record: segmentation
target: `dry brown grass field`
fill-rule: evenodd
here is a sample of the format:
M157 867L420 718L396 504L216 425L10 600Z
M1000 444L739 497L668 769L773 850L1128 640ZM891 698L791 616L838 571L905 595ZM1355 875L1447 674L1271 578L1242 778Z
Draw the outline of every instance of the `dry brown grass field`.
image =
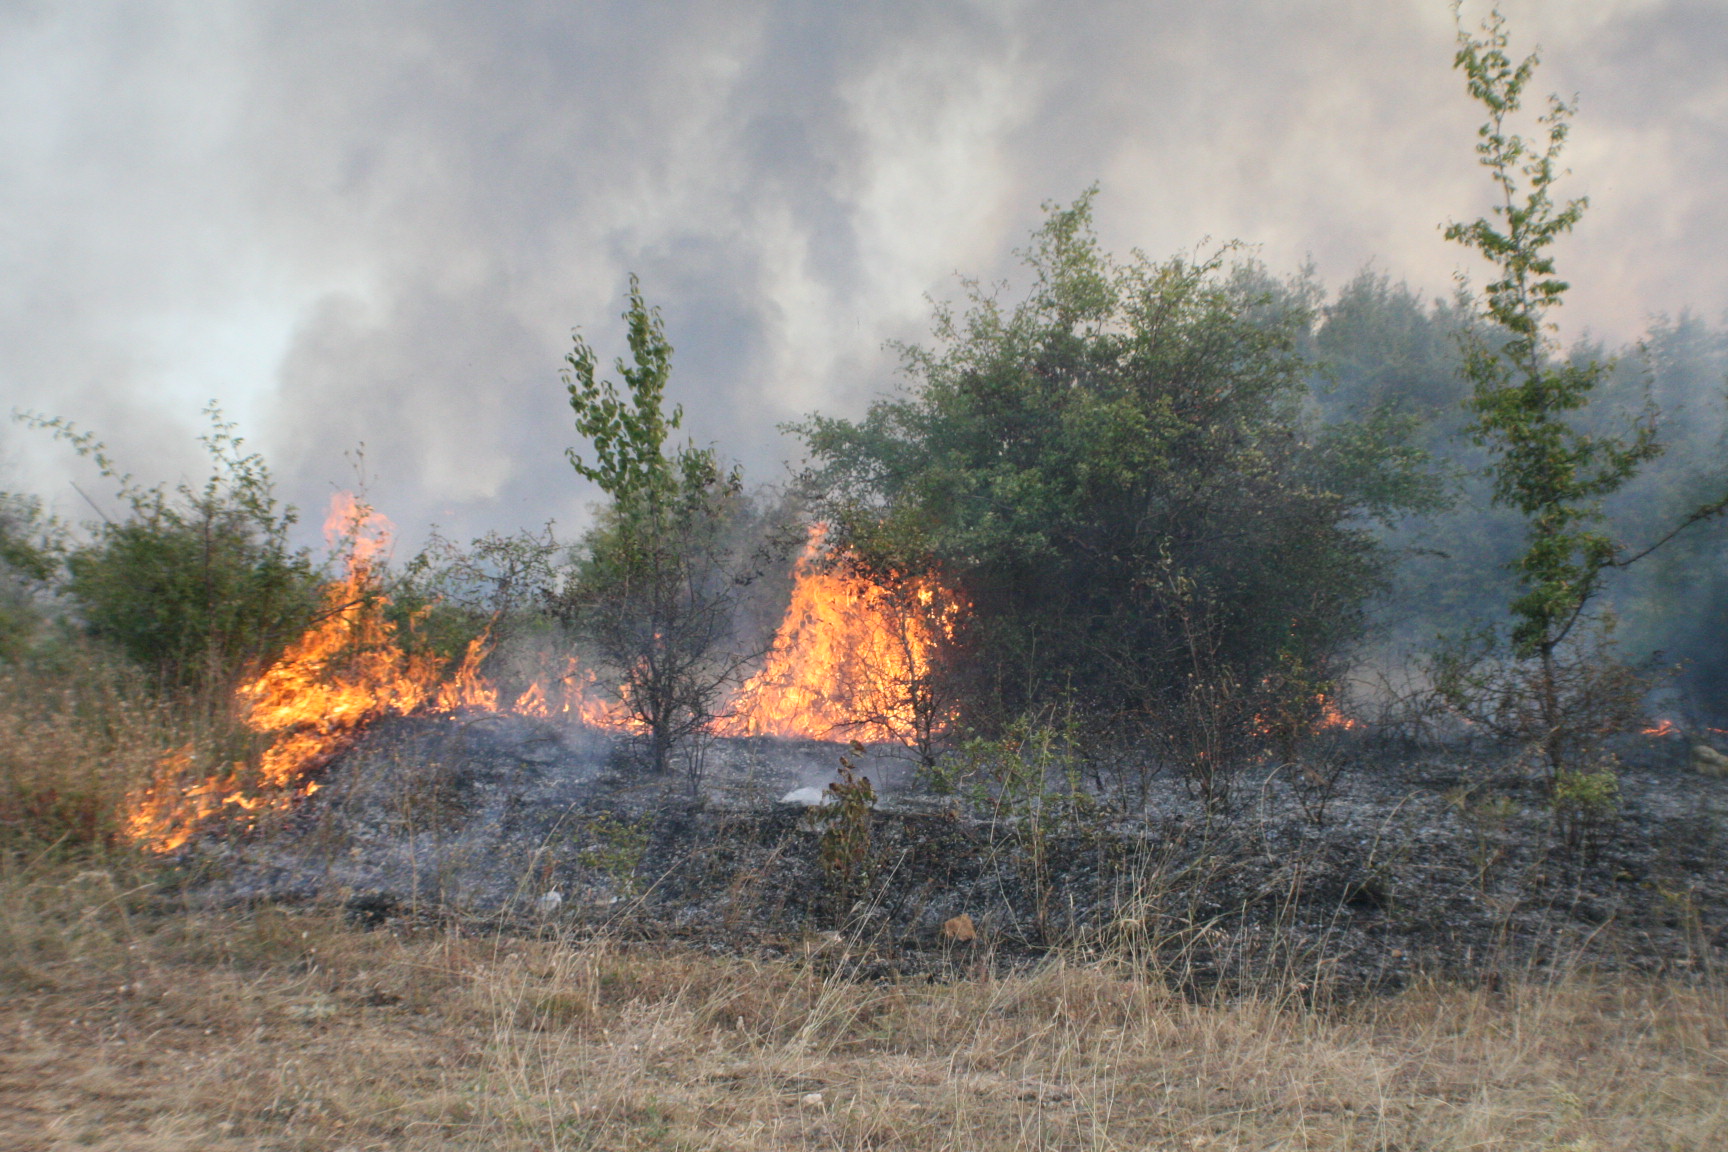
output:
M844 942L814 938L787 958L761 962L666 945L508 932L401 918L369 931L330 909L265 906L217 911L165 898L148 862L104 842L113 802L182 731L128 704L127 693L77 669L62 680L0 685L0 817L7 839L0 879L0 1149L229 1149L770 1150L813 1149L1367 1149L1714 1150L1728 1147L1728 990L1716 983L1590 976L1507 978L1488 988L1421 983L1398 994L1314 1006L1295 985L1201 1003L1174 994L1134 956L1055 957L1029 972L938 982L873 983L848 978Z
M755 963L662 947L465 934L443 927L360 930L329 914L268 908L218 915L141 909L135 879L113 868L15 870L6 883L0 933L0 1146L13 1149L928 1149L1719 1149L1728 1145L1728 998L1720 988L1574 978L1488 990L1424 985L1391 997L1321 1008L1274 996L1192 1004L1120 963L1051 963L1030 974L945 984L877 985L854 982L799 961Z

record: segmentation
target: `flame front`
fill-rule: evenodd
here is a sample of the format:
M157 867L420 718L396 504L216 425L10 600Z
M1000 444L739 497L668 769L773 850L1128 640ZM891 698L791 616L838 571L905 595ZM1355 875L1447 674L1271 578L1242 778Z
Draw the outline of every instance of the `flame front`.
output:
M333 551L347 554L345 575L325 588L315 623L266 670L236 691L246 727L272 737L253 778L238 765L194 780L194 749L182 748L159 762L154 780L132 799L126 822L131 839L154 852L170 852L184 844L202 823L228 808L253 813L282 808L318 789L315 772L350 744L363 727L384 716L473 707L496 708L497 692L478 673L490 641L485 633L471 642L452 676L446 680L444 662L432 655L408 653L386 611L390 602L381 589L379 562L388 551L392 530L388 520L344 493L336 496L323 529Z
M1344 713L1338 704L1329 696L1323 693L1316 699L1320 709L1320 714L1315 726L1319 730L1354 730L1363 727L1362 722Z
M159 854L180 848L206 822L223 813L245 813L248 822L318 790L317 772L354 741L366 726L385 716L500 708L500 692L479 671L491 645L487 633L473 639L452 673L437 656L405 650L381 585L381 566L393 532L388 520L343 493L334 499L324 530L333 552L346 556L344 577L327 585L315 623L263 672L236 691L246 727L271 738L253 773L240 764L200 774L195 749L187 746L162 759L152 782L131 798L125 824L133 841ZM944 718L920 713L938 640L951 635L958 612L956 599L930 581L913 579L891 589L819 565L822 531L816 528L796 567L792 600L763 669L742 687L716 728L718 735L828 738L841 731L894 739ZM571 659L537 679L508 706L514 713L545 718L566 717L599 729L625 733L639 729L619 693L606 698L592 673Z

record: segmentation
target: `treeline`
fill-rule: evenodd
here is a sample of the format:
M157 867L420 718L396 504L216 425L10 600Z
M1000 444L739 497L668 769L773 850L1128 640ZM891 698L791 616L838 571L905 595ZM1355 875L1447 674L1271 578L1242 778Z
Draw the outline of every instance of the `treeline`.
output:
M572 542L544 530L433 545L393 573L387 595L407 642L455 659L478 634L493 638L495 676L520 685L549 654L576 650L644 735L646 765L700 776L701 746L766 650L805 526L826 524L825 562L879 585L908 656L884 670L856 731L902 739L931 768L1059 746L1099 775L1139 782L1168 766L1210 803L1226 805L1235 769L1270 751L1289 757L1375 674L1382 700L1401 694L1543 750L1553 780L1638 716L1637 703L1666 668L1689 720L1722 722L1728 696L1728 537L1719 528L1728 445L1728 332L1689 315L1658 319L1636 348L1558 347L1546 314L1565 292L1547 248L1584 210L1549 197L1570 108L1552 101L1534 144L1505 128L1535 62L1512 63L1497 21L1481 40L1461 33L1459 62L1489 117L1479 152L1507 200L1494 216L1448 230L1496 270L1484 293L1433 301L1370 271L1330 295L1307 273L1280 279L1233 248L1162 261L1104 253L1091 227L1092 193L1050 211L1023 255L1027 287L1019 298L969 283L961 303L936 309L929 343L903 347L900 386L855 421L816 414L795 427L811 463L794 486L755 495L715 451L676 439L682 413L665 403L673 350L660 317L633 280L626 319L630 354L608 378L592 346L578 334L564 376L576 437L569 461L606 496L590 529ZM136 485L89 435L55 419L27 418L95 461L118 488L125 515L71 532L22 495L0 502L0 656L18 662L75 642L102 645L146 671L161 692L219 703L311 622L330 572L289 540L296 513L279 505L267 467L212 410L209 481L172 490Z
M1090 196L1053 211L1025 253L1030 290L1012 304L974 286L960 307L937 312L932 343L903 348L903 387L855 421L815 415L797 428L814 463L792 490L752 496L710 450L670 444L677 413L661 411L671 348L639 293L628 314L644 365L624 365L622 391L602 395L591 350L579 364L578 413L613 411L618 425L577 424L611 472L577 461L612 497L582 540L562 543L548 531L433 543L392 575L393 609L422 642L453 658L483 626L534 645L586 643L642 696L660 691L656 761L723 707L725 693L763 652L803 521L827 521L830 559L889 586L927 579L967 607L938 631L950 641L925 683L906 687L931 702L930 722L990 733L1028 712L1058 712L1126 744L1169 743L1178 717L1206 711L1239 728L1340 693L1363 658L1415 660L1437 638L1492 626L1503 617L1524 532L1516 513L1491 506L1486 454L1464 434L1469 386L1459 367L1465 303L1424 298L1380 273L1365 272L1331 296L1308 274L1281 279L1228 250L1197 260L1115 262L1095 241ZM120 489L122 516L73 530L42 517L38 500L9 494L0 508L0 644L9 660L77 636L109 646L171 690L229 690L307 628L328 570L289 540L296 513L280 505L265 463L212 411L207 481L174 489L136 485L89 436L55 421L38 421L93 458ZM1583 425L1607 429L1659 410L1663 454L1611 499L1608 511L1627 539L1677 519L1723 483L1728 330L1688 316L1658 320L1640 345L1613 354L1585 345L1573 354L1614 363ZM1683 536L1609 589L1625 649L1671 662L1700 720L1728 686L1728 540L1706 528ZM642 669L669 664L711 683L683 704L667 702L692 686L639 684ZM644 662L631 655L674 626L701 632ZM624 412L637 418L640 442L627 460Z

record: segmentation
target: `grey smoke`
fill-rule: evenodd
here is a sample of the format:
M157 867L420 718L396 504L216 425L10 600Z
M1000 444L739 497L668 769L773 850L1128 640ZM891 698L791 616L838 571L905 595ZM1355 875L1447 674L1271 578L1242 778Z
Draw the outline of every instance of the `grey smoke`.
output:
M689 431L771 480L794 447L775 428L813 408L852 414L894 380L885 340L924 332L927 294L955 296L955 272L1002 276L1046 199L1069 200L1096 179L1105 243L1159 255L1239 236L1277 271L1311 258L1333 286L1368 261L1441 294L1468 257L1440 242L1437 224L1484 209L1487 188L1470 155L1474 116L1450 67L1452 29L1445 3L1144 2L477 4L186 3L143 6L88 1L0 6L0 401L68 416L102 433L140 477L172 479L195 471L197 407L218 396L316 521L330 490L353 483L352 449L363 441L375 501L413 537L434 520L456 535L556 520L573 528L591 497L561 460L570 425L556 374L573 325L609 356L623 347L617 317L630 270L666 313ZM1670 0L1516 0L1506 6L1520 44L1546 48L1540 87L1583 97L1571 165L1594 207L1561 258L1578 287L1563 319L1616 342L1636 337L1650 313L1728 306L1727 75L1713 46L1728 41L1728 13L1719 4ZM0 434L0 486L43 491L76 517L66 453L11 427Z

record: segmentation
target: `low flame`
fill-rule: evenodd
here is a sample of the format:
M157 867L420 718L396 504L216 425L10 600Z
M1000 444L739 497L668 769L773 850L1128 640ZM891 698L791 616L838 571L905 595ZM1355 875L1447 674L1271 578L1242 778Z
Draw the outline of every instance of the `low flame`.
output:
M1642 735L1657 737L1665 737L1679 733L1681 729L1670 719L1664 718L1655 724L1641 730Z
M1256 714L1252 727L1257 735L1270 738L1281 735L1286 738L1294 735L1305 736L1324 731L1352 731L1364 727L1363 722L1346 714L1334 699L1322 691L1312 698L1312 711L1306 705L1295 705L1270 715Z
M1316 725L1317 730L1356 730L1363 727L1362 721L1345 714L1334 700L1322 693L1317 700L1320 712Z
M237 765L187 784L194 773L194 749L183 748L161 760L153 781L132 799L126 821L131 840L159 854L181 847L204 821L228 808L254 814L284 807L320 787L311 776L350 744L362 728L384 716L498 707L498 691L478 672L491 644L486 633L472 640L451 676L437 656L406 652L396 626L385 613L390 603L381 588L379 562L389 549L392 528L387 519L344 493L335 497L323 530L332 550L346 554L345 577L327 586L316 622L265 671L237 690L247 728L273 736L252 779ZM579 693L565 693L561 711L585 711ZM577 685L573 666L560 682Z

